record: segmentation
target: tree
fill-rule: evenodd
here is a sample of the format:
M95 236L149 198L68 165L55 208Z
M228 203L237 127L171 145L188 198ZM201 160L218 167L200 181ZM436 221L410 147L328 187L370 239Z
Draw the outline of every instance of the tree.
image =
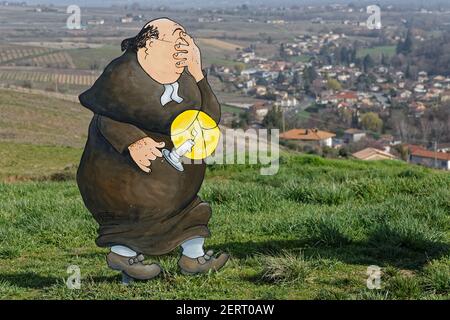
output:
M241 73L244 69L244 65L240 63L237 64L236 65L235 63L234 68L237 74L241 74Z
M410 64L408 62L405 72L405 78L407 79L411 79L412 77Z
M338 154L341 157L348 158L351 154L347 148L345 147L343 147L339 149Z
M245 129L249 126L250 120L250 114L247 112L242 112L244 113L240 113L238 117L233 118L232 122L231 124L232 128L241 128Z
M380 132L383 126L383 122L377 114L373 112L369 112L364 114L361 116L361 124L364 129L375 132Z
M368 53L364 58L363 61L363 68L365 73L367 73L371 67L372 68L374 66L374 62L372 58Z
M400 144L395 146L394 145L393 150L394 150L399 154L400 158L404 161L408 161L408 148L407 146L403 144Z
M347 64L349 63L349 59L348 57L349 55L347 47L343 46L340 48L339 55L339 62L343 64Z
M314 68L315 67L310 66L308 67L306 67L303 72L304 88L305 92L309 94L311 93L311 88L313 81L317 78L317 74Z
M212 74L216 74L217 70L217 65L213 63L213 64L210 65L209 72Z
M366 74L362 74L357 78L356 82L356 86L359 91L364 91L368 89L373 83L373 79L368 75Z
M397 96L397 92L394 88L390 88L389 92L389 96L391 97L395 97Z
M355 63L356 61L357 54L357 50L355 47L351 49L350 54L350 61L351 63Z
M32 87L32 82L28 80L24 80L26 81L23 81L22 86L24 88L31 89Z
M280 57L284 58L285 56L285 50L284 52L285 47L283 43L281 43L279 49L279 53Z
M403 50L406 55L412 51L413 43L413 38L411 33L410 30L409 30L406 38L404 43Z
M291 80L291 85L296 86L300 84L300 76L298 71L295 71L293 75L292 82Z
M285 82L286 78L287 77L283 74L284 73L280 71L278 74L278 76L276 82L279 84L283 84Z
M283 118L283 114L280 107L275 107L274 105L274 107L270 109L265 117L264 116L263 122L263 126L268 129L281 129L282 127Z
M404 41L400 41L397 45L396 50L397 54L399 54L401 53L406 55L410 53L411 53L413 44L411 30L408 30L406 37Z
M336 91L340 91L342 89L342 85L341 84L338 80L331 78L329 78L327 82L327 84L328 88Z
M389 62L387 56L383 53L381 56L381 64L384 66L389 66Z

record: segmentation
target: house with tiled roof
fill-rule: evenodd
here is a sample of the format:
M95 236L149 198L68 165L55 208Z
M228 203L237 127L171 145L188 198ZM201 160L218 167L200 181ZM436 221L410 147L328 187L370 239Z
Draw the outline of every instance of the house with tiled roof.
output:
M375 148L369 147L368 147L352 154L352 156L358 159L363 160L392 160L397 158L393 155L389 153Z
M446 153L450 152L450 143L441 143L437 145L437 151L440 152L448 152Z
M346 130L345 129L343 139L345 143L349 143L356 142L366 137L366 133L363 131L359 129L354 128L350 128Z
M340 102L345 102L351 104L356 103L358 100L358 95L355 93L357 92L347 91L343 91L339 92L332 97L330 97L329 101L335 104L339 103Z
M429 167L447 170L450 170L450 153L440 152L436 152L424 149L425 148L416 147L414 148L410 148L409 162L411 163L423 165Z
M330 132L324 131L315 128L313 129L294 129L284 132L280 134L280 138L284 140L288 140L300 143L304 143L314 145L325 146L332 147L332 138L336 136L335 134Z
M441 102L445 102L450 101L450 90L448 90L441 93L441 95L440 100L441 98Z
M264 118L268 113L271 107L269 103L265 101L258 101L256 102L250 106L249 111L252 115L255 120L259 122L263 121Z

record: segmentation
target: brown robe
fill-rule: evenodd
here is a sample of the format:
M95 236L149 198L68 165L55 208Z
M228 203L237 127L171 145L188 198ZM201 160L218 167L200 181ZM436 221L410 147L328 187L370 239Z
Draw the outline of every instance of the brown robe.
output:
M220 106L207 81L206 77L197 83L188 73L183 73L179 80L179 94L184 100L179 104L173 101L162 107L160 98L164 90L163 86L148 76L137 61L136 53L128 51L108 65L92 87L79 96L81 104L95 113L90 124L88 138L77 174L77 183L85 205L99 224L97 245L103 247L115 245L124 245L138 252L150 255L160 255L170 252L186 240L200 236L205 238L210 235L207 225L211 215L211 207L197 196L205 175L205 163L184 164L185 172L179 172L162 158L158 158L151 163L151 173L146 173L137 166L129 155L128 146L141 138L148 136L158 142L163 141L170 150L173 146L170 137L170 125L177 115L188 109L199 109L210 115L218 124L220 117Z

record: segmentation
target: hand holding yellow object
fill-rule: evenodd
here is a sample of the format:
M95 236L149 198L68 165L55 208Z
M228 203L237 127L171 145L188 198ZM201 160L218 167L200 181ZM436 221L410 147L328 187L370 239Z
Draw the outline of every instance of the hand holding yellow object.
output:
M181 147L180 146L188 140L193 140L194 144L191 150L184 154L185 157L196 160L203 159L207 157L213 153L217 147L220 136L220 131L218 125L210 116L203 112L198 110L187 110L176 117L171 126L171 139L176 149Z

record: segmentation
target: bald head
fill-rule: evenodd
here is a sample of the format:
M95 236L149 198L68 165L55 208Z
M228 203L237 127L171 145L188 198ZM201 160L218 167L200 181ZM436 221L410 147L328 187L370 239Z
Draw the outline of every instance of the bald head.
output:
M132 51L136 52L138 61L143 69L155 80L163 84L173 83L177 81L185 67L177 67L175 63L179 62L175 58L176 51L175 46L180 43L187 42L181 39L182 35L186 32L185 28L178 23L168 18L159 18L147 22L141 30L135 37L126 39L122 43L122 51Z
M168 18L160 18L149 21L144 27L152 26L156 28L160 33L161 34L172 34L175 30L179 29L180 30L185 31L184 27L183 27L178 23Z
M164 41L169 41L173 36L177 36L177 32L181 31L185 32L185 28L178 23L168 18L160 18L149 21L146 24L136 36L131 38L128 38L122 41L121 48L123 52L130 49L136 52L141 48L145 48L147 41L152 39L156 39Z

